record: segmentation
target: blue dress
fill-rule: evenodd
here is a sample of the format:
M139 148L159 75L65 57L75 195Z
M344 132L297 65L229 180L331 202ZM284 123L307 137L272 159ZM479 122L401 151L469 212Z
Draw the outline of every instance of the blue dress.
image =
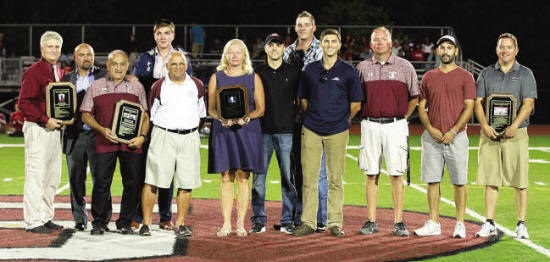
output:
M211 132L209 140L209 152L208 173L219 173L236 168L255 173L265 173L263 161L262 142L262 136L260 122L258 118L251 120L248 124L239 128L227 128L222 126L220 121L216 119L212 120ZM255 111L254 92L254 73L244 75L235 77L228 76L222 71L216 71L217 88L234 85L241 85L247 88L248 92L249 112Z

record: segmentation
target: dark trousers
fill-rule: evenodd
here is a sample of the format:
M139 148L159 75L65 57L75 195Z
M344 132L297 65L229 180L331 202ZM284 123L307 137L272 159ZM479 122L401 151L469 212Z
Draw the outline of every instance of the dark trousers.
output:
M301 152L302 122L298 123L294 123L293 137L292 148L290 155L291 172L291 176L293 179L293 183L295 186L297 193L298 202L295 207L294 213L295 217L295 224L300 226L301 222L302 206L302 187L303 181L301 159Z
M138 154L129 152L113 152L107 153L96 154L96 163L95 167L96 173L92 195L92 215L94 219L93 224L98 226L107 225L110 219L110 212L112 205L110 191L117 160L117 157L120 163L120 171L122 179L123 191L119 218L117 219L116 224L118 229L131 225L131 219L135 214L136 208L141 190L139 186L141 169L143 160L142 154Z
M78 133L75 138L69 138L65 141L67 148L66 156L70 186L71 209L74 221L86 225L88 221L88 216L86 208L86 190L87 170L88 162L91 170L92 181L95 181L95 151L96 131L91 130ZM107 221L109 221L113 210L109 208L107 216Z

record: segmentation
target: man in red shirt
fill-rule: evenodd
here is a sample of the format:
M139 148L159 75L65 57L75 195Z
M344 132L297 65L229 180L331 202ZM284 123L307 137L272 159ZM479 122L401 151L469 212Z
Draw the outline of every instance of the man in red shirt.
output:
M46 87L52 82L57 82L62 79L63 73L57 64L60 56L63 39L57 32L47 31L41 36L40 42L41 58L28 69L23 76L18 105L25 117L25 121L23 125L23 131L25 135L25 179L23 203L24 218L28 232L43 234L48 234L53 230L61 230L63 227L52 222L54 211L53 203L56 191L60 181L61 173L62 155L60 134L61 120L48 117L46 113Z
M476 97L476 86L472 74L461 68L455 62L455 57L459 54L456 39L450 35L444 35L437 42L437 55L442 59L439 67L429 71L422 78L420 99L418 113L426 131L422 134L422 181L428 183L428 199L430 219L426 222L424 226L414 231L415 235L424 236L441 235L441 226L439 222L440 185L445 165L448 169L451 182L454 186L454 190L457 218L453 238L465 238L466 234L464 219L466 204L466 191L468 164L468 150L469 142L466 132L466 124L473 114L474 101Z
M117 229L123 234L134 234L131 225L131 219L135 214L141 188L140 184L143 165L143 160L141 147L146 139L149 128L149 117L145 112L142 122L141 134L129 140L128 144L120 143L116 140L116 136L110 128L113 121L116 103L122 99L132 102L141 104L147 110L146 94L142 84L138 81L130 81L125 77L129 66L127 54L121 50L114 50L108 56L107 67L108 75L91 83L89 88L84 97L80 110L82 114L82 121L91 128L97 131L95 148L96 154L95 170L96 170L92 194L92 215L94 219L92 223L93 228L91 232L92 235L102 235L107 229L110 217L111 205L110 187L118 158L120 162L120 172L122 177L123 189L120 214L116 222Z

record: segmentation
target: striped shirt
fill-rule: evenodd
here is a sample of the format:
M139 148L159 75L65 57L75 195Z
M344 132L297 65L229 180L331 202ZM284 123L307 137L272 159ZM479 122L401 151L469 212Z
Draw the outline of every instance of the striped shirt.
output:
M123 80L116 85L108 75L91 83L89 88L84 97L82 104L80 108L80 112L90 113L102 127L111 128L113 120L116 103L122 99L141 104L146 111L147 109L147 103L145 91L142 84L137 81L131 81ZM105 153L121 151L130 152L141 153L141 149L131 150L123 143L116 144L109 141L101 134L96 137L96 153Z

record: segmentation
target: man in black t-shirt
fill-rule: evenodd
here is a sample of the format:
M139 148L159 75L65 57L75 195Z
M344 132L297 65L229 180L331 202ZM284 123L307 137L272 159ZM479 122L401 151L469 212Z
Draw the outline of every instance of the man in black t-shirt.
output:
M267 36L264 49L267 55L267 63L257 67L255 71L260 77L264 85L266 110L261 120L261 124L263 135L263 154L266 174L253 174L252 205L254 214L251 218L253 225L249 233L260 233L265 232L265 225L267 221L265 210L265 185L267 172L273 151L275 150L280 171L281 179L282 200L283 204L280 222L281 224L280 231L290 234L294 232L295 224L300 224L300 217L296 211L301 209L297 193L290 169L290 155L292 147L294 119L297 105L296 100L296 92L298 85L300 69L283 61L283 55L285 48L283 38L275 32Z

